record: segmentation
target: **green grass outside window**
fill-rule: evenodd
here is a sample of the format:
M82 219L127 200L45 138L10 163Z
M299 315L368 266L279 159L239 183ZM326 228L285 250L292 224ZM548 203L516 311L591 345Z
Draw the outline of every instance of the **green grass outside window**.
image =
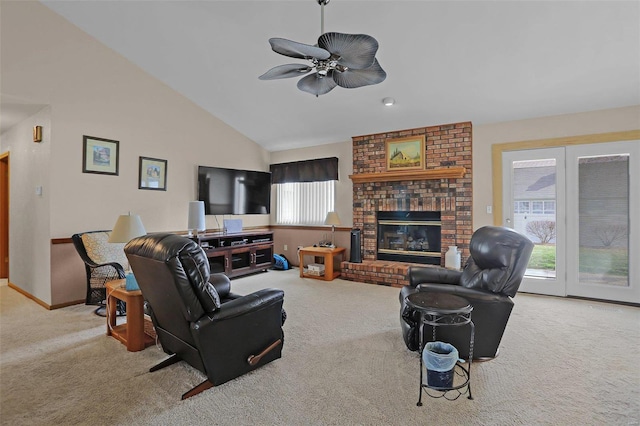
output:
M580 272L585 273L602 273L605 271L611 275L628 276L628 252L626 249L614 248L600 248L580 247ZM554 245L535 245L528 266L529 269L555 270L556 260L556 251Z

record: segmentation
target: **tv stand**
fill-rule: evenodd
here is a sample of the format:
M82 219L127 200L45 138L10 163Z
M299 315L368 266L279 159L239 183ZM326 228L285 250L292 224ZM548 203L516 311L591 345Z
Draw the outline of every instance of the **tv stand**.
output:
M204 249L209 261L211 273L223 273L230 278L266 271L273 266L273 255L274 251L273 232L269 231L247 231L233 234L218 233L206 234L192 238Z

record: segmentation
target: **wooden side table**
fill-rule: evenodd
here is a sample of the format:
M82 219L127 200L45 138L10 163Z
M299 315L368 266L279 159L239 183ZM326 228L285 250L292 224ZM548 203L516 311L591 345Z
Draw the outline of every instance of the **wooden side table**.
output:
M329 281L341 275L341 270L334 270L334 257L341 256L342 260L338 262L338 265L344 260L346 248L330 247L305 247L299 250L299 257L300 277L320 279L327 281ZM325 270L323 275L314 275L304 272L304 256L324 257L324 262Z
M144 299L140 290L128 291L125 288L125 279L110 281L106 283L107 303L107 335L112 336L121 342L126 346L128 351L140 351L149 346L154 344L154 339L144 332L144 314L143 307ZM126 303L126 323L120 325L116 325L116 313L117 299Z

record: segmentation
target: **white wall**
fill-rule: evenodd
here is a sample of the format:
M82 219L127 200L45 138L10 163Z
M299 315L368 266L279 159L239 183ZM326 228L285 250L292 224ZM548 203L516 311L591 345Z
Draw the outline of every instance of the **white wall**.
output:
M51 124L51 109L47 107L16 125L3 134L0 150L10 152L10 192L9 217L11 226L9 246L10 260L10 278L19 277L23 289L41 300L50 300L51 292L48 285L50 270L50 225L49 214L51 198L48 185L50 173L51 138L50 134ZM32 130L35 125L43 126L42 142L34 144ZM46 187L41 196L37 195L35 189L40 186Z
M140 214L148 232L186 230L188 202L196 198L197 164L268 171L269 153L258 145L101 44L38 2L24 2L2 2L0 17L0 48L2 52L0 93L39 104L49 105L50 122L42 123L47 138L40 146L31 142L31 118L2 136L2 151L11 151L10 281L47 303L51 302L49 256L33 250L48 250L51 238L64 238L81 231L111 228L119 215L129 211ZM82 173L82 135L118 140L120 144L119 176L111 176ZM138 156L168 159L167 191L138 190ZM269 215L243 215L244 226L265 226L269 224ZM33 197L35 184L43 185L43 199ZM217 228L215 217L207 216L207 228ZM22 269L21 262L29 262L29 271Z

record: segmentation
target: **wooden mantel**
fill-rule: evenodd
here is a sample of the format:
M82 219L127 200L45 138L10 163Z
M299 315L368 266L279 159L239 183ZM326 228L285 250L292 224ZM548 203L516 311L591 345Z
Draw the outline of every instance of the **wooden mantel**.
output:
M452 179L463 178L466 172L465 167L459 166L452 167L424 170L401 171L393 172L369 173L353 174L348 177L355 183L384 182L390 182L414 180Z

